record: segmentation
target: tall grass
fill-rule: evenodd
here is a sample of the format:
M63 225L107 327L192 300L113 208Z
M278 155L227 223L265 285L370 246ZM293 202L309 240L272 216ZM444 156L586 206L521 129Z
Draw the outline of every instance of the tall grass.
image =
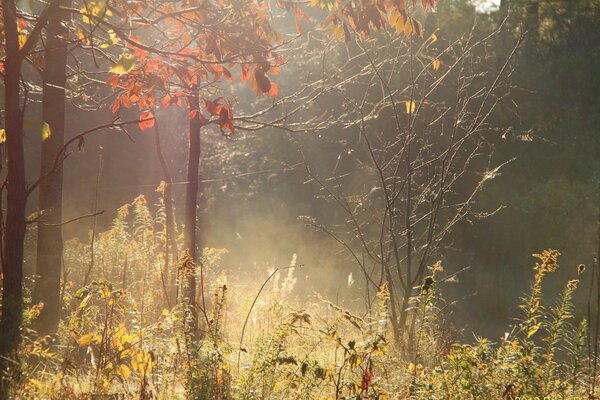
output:
M88 241L68 240L65 251L65 280L62 297L63 316L58 336L41 338L28 328L21 352L22 374L15 386L14 399L74 399L91 398L174 399L514 399L519 396L561 398L585 397L592 379L587 358L587 321L575 321L572 297L578 286L576 278L566 283L553 306L547 306L543 290L544 277L558 269L558 252L550 249L536 255L530 292L522 299L517 329L509 330L499 342L477 337L472 343L456 342L445 314L446 305L442 291L445 272L440 262L431 266L424 285L416 291L410 302L410 322L414 335L403 344L391 342L388 311L389 291L385 282L379 289L371 315L360 315L316 296L301 309L292 299L292 288L296 285L295 268L286 268L267 284L261 279L251 283L250 291L228 285L228 278L219 265L224 249L204 249L202 263L206 285L202 290L206 298L200 305L199 331L191 335L188 310L177 286L184 274L199 273L197 265L182 251L180 260L167 260L163 203L150 206L143 195L119 209L111 228L97 236L94 247L94 265L90 264L90 247ZM28 324L36 318L42 305L29 304L24 318ZM248 333L240 346L240 335L247 324ZM89 283L83 280L89 270ZM166 269L167 262L176 268Z

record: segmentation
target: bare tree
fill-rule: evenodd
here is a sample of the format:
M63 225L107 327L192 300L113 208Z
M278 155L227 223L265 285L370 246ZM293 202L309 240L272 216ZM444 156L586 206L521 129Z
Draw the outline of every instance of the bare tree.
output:
M409 323L411 297L420 292L422 285L429 284L427 267L447 240L452 229L461 221L471 218L480 218L494 212L478 211L476 207L477 195L488 181L496 176L505 162L492 164L491 134L498 138L503 134L490 125L491 116L508 93L512 59L520 40L506 60L491 62L487 59L485 49L502 29L502 23L498 29L486 36L477 38L473 31L465 37L450 43L433 35L420 40L411 34L406 38L383 35L366 40L357 35L356 44L349 47L351 55L342 67L334 65L335 73L323 79L333 96L344 98L342 128L359 134L357 142L349 145L353 168L346 171L335 171L325 176L309 166L306 171L323 193L323 197L340 207L345 221L334 224L309 219L309 223L329 235L342 245L362 271L367 291L367 302L370 308L369 290L385 283L390 287L390 311L395 342L406 344L414 323Z

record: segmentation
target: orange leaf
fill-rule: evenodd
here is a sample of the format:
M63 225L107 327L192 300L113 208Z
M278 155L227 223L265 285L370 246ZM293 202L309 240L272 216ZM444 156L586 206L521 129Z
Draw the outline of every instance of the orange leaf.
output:
M231 73L227 68L223 68L223 74L227 80L232 81L233 81L233 78Z
M117 98L115 102L113 104L111 108L112 113L115 114L120 108L121 102L120 98Z
M348 47L351 40L351 37L350 32L347 27L345 23L343 24L344 40L346 47Z
M224 98L220 97L212 101L205 99L204 100L206 109L210 114L215 115L219 115L220 110L221 106L220 105L220 101Z
M418 36L422 38L424 33L422 24L417 20L416 19L412 19L415 32Z
M241 82L245 83L249 78L250 77L249 72L249 67L246 65L242 65L241 68L240 78Z
M304 33L304 31L302 26L300 22L302 18L302 10L299 8L296 9L295 18L295 26L297 33L302 34Z
M150 112L148 111L141 114L140 117L141 122L138 124L141 130L144 130L153 127L155 124L155 120L154 115Z
M278 94L278 87L276 83L271 81L271 86L269 92L268 92L271 97L276 97Z

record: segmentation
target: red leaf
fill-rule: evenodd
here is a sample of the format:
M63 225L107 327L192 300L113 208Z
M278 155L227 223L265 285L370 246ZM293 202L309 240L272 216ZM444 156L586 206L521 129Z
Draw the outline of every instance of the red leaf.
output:
M111 85L111 86L113 90L116 89L119 83L119 76L117 75L112 75L107 79L106 83ZM3 70L3 65L0 65L0 72L4 71Z
M219 119L221 123L226 123L230 121L231 117L231 113L229 109L225 107L221 107L219 114Z
M148 111L141 114L140 117L141 122L138 124L141 130L144 130L153 127L155 124L155 119L153 114L149 111Z
M120 98L117 98L117 99L114 103L111 108L112 113L114 114L120 109L120 105L121 103Z
M255 71L255 78L257 85L258 89L263 93L269 93L271 89L271 82L269 78L264 73L262 68L257 68Z
M373 373L369 370L365 370L363 374L361 384L360 386L362 391L366 394L371 383L373 377Z
M250 77L249 72L249 67L246 65L242 65L241 67L241 71L240 78L241 82L245 83L249 78Z
M226 78L227 80L232 81L233 81L233 78L231 73L227 68L223 68L223 74Z
M303 18L303 14L301 9L299 8L296 9L295 18L295 26L296 30L299 34L303 34L304 32L303 28L300 22Z
M347 48L351 40L351 36L349 31L345 23L343 25L344 36L344 40Z
M235 131L235 127L231 122L227 122L220 125L222 129L225 128L226 128L232 133L236 132Z
M271 87L269 91L269 95L272 97L276 97L278 94L278 87L276 83L271 81Z
M206 99L204 99L206 109L209 113L213 115L217 115L218 113L218 109L217 111L218 104L216 100L215 101L211 101Z
M235 131L235 128L231 121L233 117L233 115L229 107L223 105L220 107L219 116L219 124L221 129L226 128L232 133L236 132Z

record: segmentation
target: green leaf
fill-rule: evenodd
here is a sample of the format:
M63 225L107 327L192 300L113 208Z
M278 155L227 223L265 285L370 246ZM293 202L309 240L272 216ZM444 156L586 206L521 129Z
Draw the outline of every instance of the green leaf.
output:
M118 61L114 66L110 68L110 72L120 75L125 74L129 72L134 68L135 64L135 58L131 55L127 54L123 54Z
M52 134L51 129L48 123L44 122L42 126L42 131L41 133L42 141L44 141L50 138Z

